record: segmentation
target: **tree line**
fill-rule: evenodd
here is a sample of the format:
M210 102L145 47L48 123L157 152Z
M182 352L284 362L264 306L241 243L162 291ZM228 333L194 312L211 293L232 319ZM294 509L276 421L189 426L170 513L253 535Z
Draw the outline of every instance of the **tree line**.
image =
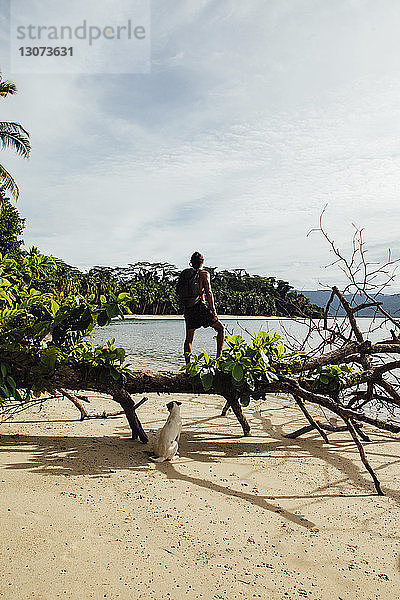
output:
M54 258L57 268L47 282L40 281L41 291L49 291L54 288L61 292L76 294L87 296L93 295L98 302L101 296L108 298L112 295L117 296L121 293L127 293L132 298L128 306L133 314L170 315L181 314L181 310L175 290L179 270L175 265L165 262L154 263L143 261L117 267L95 266L84 272L66 263L60 259ZM289 317L321 317L322 309L312 303L303 295L295 291L289 283L271 276L251 275L243 269L219 270L215 267L209 268L216 305L220 314L251 315L273 315ZM20 216L17 209L4 197L3 206L0 216L0 250L2 254L22 252L20 237L24 227L24 220ZM29 253L41 254L34 246Z

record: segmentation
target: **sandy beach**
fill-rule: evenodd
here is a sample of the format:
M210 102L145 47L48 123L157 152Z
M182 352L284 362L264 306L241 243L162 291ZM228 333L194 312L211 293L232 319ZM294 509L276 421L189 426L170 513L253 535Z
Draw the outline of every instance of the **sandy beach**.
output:
M0 597L10 600L70 598L75 599L230 599L395 600L400 598L399 554L400 550L399 518L400 486L398 443L385 433L373 433L371 444L366 444L368 455L382 482L386 497L376 497L369 475L365 473L353 444L345 434L331 434L332 445L324 445L314 433L293 441L282 436L305 423L301 414L287 403L274 398L262 404L254 403L246 409L253 435L243 439L240 427L233 416L219 417L223 402L218 396L181 396L184 425L179 458L174 463L154 464L147 459L151 447L132 440L124 417L79 422L77 411L67 400L50 400L40 412L33 409L0 426L1 471L1 572ZM154 395L139 409L141 420L152 441L168 415L164 404L171 398ZM91 399L90 412L116 408L113 403L98 396Z

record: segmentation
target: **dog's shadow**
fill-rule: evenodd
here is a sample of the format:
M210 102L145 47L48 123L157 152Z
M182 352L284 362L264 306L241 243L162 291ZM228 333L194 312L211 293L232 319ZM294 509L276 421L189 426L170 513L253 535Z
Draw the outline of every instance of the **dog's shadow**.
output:
M265 510L280 514L282 518L299 526L312 530L317 531L318 529L317 525L303 516L294 513L277 505L268 502L265 496L231 489L229 487L218 484L202 478L185 474L178 470L175 463L170 461L156 464L155 468L169 479L172 480L182 481L192 486L196 486L216 493L246 501Z

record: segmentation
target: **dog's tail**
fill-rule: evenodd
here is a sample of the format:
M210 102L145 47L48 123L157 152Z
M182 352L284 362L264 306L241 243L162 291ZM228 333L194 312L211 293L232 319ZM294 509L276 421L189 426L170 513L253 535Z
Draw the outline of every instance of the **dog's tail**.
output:
M163 457L150 456L149 459L154 462L156 463L160 463L165 461L166 459Z

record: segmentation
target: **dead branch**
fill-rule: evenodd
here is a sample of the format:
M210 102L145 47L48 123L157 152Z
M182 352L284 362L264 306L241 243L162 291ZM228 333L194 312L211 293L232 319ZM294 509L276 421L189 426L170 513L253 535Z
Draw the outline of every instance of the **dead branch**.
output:
M80 420L82 421L89 416L86 410L76 396L73 395L63 389L58 390L61 392L63 396L70 400L78 409L80 412L81 417Z
M373 479L376 490L379 495L384 495L381 488L380 483L376 475L373 470L368 461L363 447L357 435L356 429L355 429L354 425L350 419L344 419L350 433L358 449L360 456L361 460Z
M317 421L316 422L307 410L302 400L299 396L295 395L294 394L294 398L296 402L307 419L312 427L316 429L326 443L329 443L329 440L326 434L320 426Z

